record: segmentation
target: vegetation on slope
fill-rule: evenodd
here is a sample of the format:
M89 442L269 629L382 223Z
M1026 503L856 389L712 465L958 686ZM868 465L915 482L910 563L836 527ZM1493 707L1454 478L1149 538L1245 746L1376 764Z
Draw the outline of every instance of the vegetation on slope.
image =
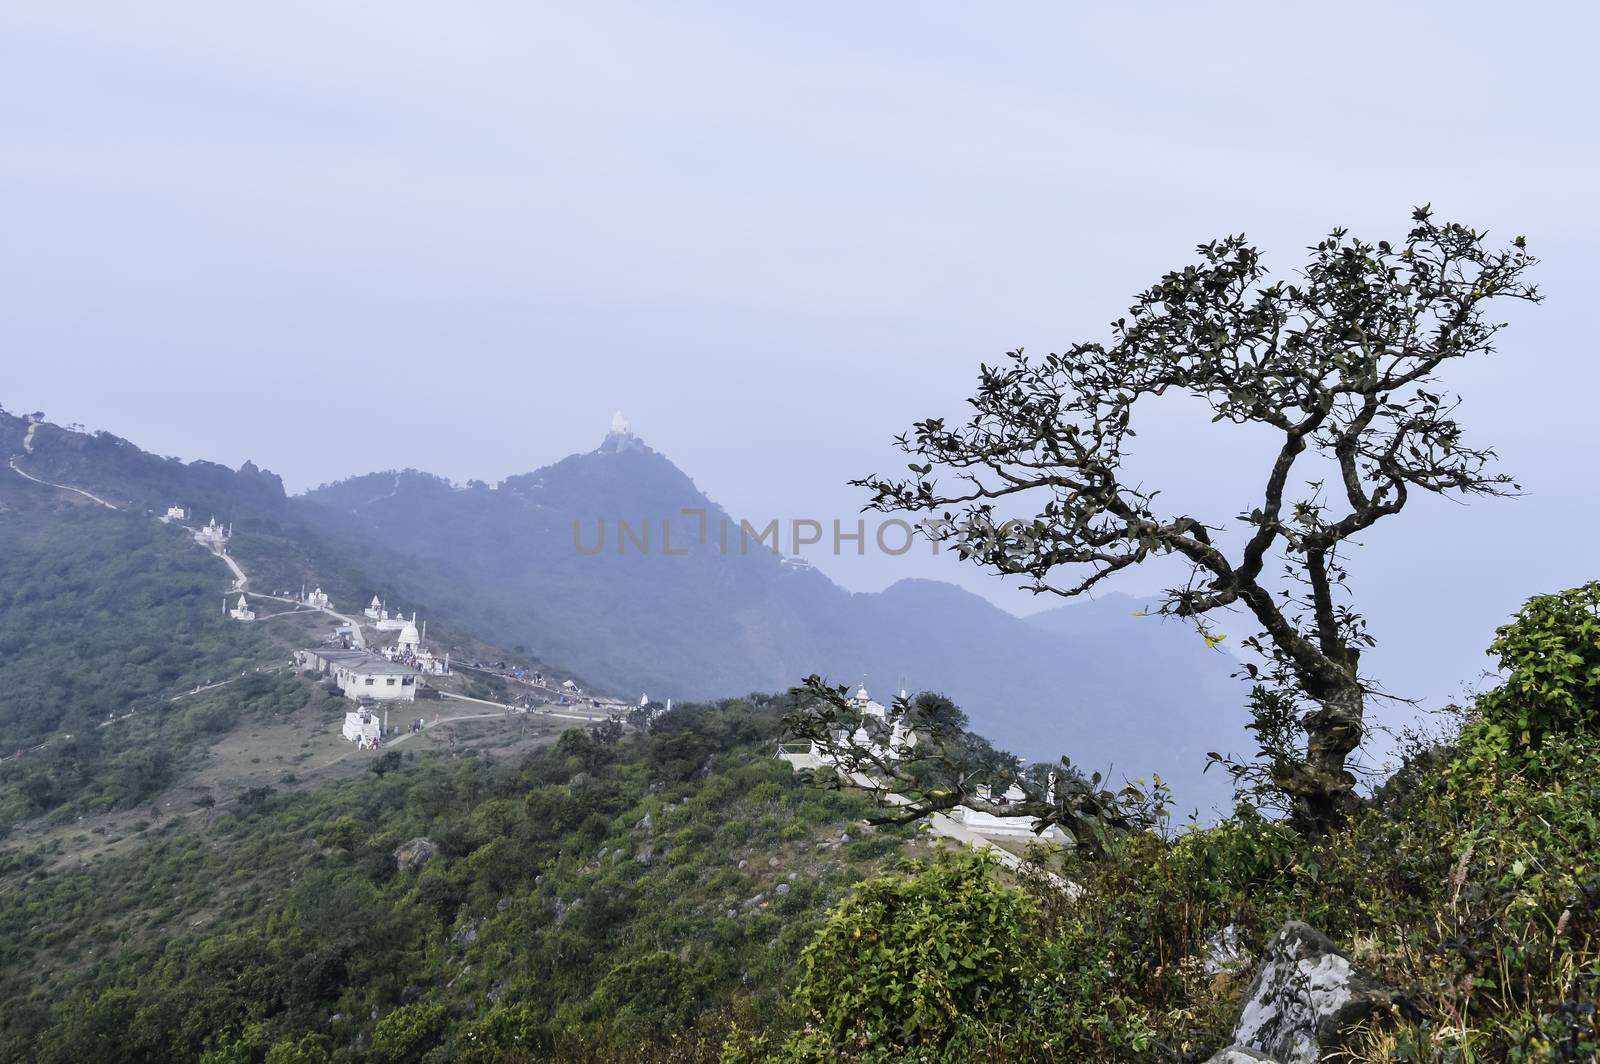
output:
M18 821L54 811L73 814L136 805L171 782L197 738L227 727L230 719L210 713L208 700L174 706L167 700L198 685L286 659L289 632L223 621L221 610L227 574L221 563L185 540L183 533L145 518L71 506L56 514L10 513L0 523L0 754L10 758L0 765L0 834ZM153 715L163 726L149 735L129 724L98 726L131 710Z
M808 787L772 754L780 713L773 707L740 701L712 707L680 707L639 734L573 731L514 765L479 757L385 756L367 776L302 795L259 794L225 811L167 822L144 849L86 870L42 874L0 899L0 997L8 1002L0 1061L346 1060L714 1060L731 1024L765 1027L786 1013L792 975L826 908L904 849L906 832L863 829L861 799ZM399 868L393 851L418 836L431 840L438 854L415 871Z
M1130 832L1114 835L1099 859L1068 858L1060 872L1084 889L1076 899L1040 882L977 889L974 867L942 867L873 884L831 915L826 931L808 951L798 994L810 1021L784 1040L756 1032L734 1042L728 1061L1197 1061L1226 1043L1254 965L1207 971L1207 942L1231 924L1247 950L1257 950L1289 919L1303 920L1329 934L1361 964L1404 993L1408 1007L1367 1029L1350 1032L1345 1059L1376 1062L1593 1061L1600 1044L1600 582L1533 600L1492 644L1507 680L1464 711L1444 743L1414 741L1406 767L1340 828L1310 839L1247 804L1217 826L1174 833Z

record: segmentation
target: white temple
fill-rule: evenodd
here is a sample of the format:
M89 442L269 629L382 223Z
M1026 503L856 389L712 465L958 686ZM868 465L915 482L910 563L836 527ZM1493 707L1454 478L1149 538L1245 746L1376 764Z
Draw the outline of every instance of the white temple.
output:
M187 519L187 512L184 508L177 506L171 506L167 510L163 520L169 522L181 522Z
M311 608L324 610L331 609L331 599L318 585L313 591L307 594L302 586L302 603Z
M614 413L611 425L611 433L615 435L624 436L632 436L631 426L628 420L624 416L620 410Z
M204 527L195 534L196 541L208 546L219 547L231 537L232 531L231 523L227 526L220 525L213 515Z
M250 608L245 595L241 593L236 606L229 611L229 616L240 621L252 621L256 619L256 615ZM226 598L223 603L226 605Z
M436 657L426 644L426 622L418 629L415 612L409 620L403 620L398 641L383 652L388 661L405 664L427 675L450 675L449 653L442 658ZM378 628L392 627L380 621Z
M346 713L342 731L343 738L355 742L363 749L372 747L381 736L381 724L376 713L370 709L363 707Z
M902 719L896 718L890 726L887 746L880 744L874 737L874 732L882 730L877 728L870 729L866 718L874 718L882 723L888 721L889 709L871 698L863 683L848 700L848 705L864 719L849 738L850 745L884 761L896 761L905 757L916 746L917 738ZM806 750L784 750L781 756L795 768L816 768L826 765L839 766L840 759L814 739ZM845 730L839 729L832 736L835 745L842 745L845 740Z
M386 617L387 613L379 597L375 594L370 605L363 611L364 615L370 619L375 621Z
M1005 817L961 806L950 812L951 817L973 832L988 837L1013 838L1034 838L1055 843L1071 843L1071 837L1057 825L1051 825L1038 835L1033 830L1035 822L1032 817L1025 816ZM1026 795L1018 785L1013 783L1003 792L998 794L992 785L987 788L987 800L1002 805L1026 801ZM1055 774L1051 773L1046 799L1053 804L1055 797Z
M409 652L414 653L421 648L423 641L416 624L415 612L410 620L404 625L395 645L396 649L402 652Z

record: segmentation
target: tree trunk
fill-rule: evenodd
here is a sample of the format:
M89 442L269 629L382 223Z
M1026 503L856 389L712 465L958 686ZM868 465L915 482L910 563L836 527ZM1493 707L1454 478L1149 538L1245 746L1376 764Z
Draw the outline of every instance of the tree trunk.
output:
M1352 678L1336 685L1322 696L1320 708L1307 714L1301 722L1307 734L1307 749L1304 761L1286 767L1277 784L1293 798L1293 821L1303 832L1323 834L1342 823L1356 808L1355 778L1345 767L1347 757L1358 747L1363 736L1364 696L1360 683Z

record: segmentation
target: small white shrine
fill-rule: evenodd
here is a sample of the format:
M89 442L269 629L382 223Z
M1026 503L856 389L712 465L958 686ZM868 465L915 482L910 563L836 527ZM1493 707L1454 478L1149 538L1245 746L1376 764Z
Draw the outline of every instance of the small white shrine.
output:
M231 538L232 532L231 524L224 526L217 522L216 518L212 516L206 525L195 534L196 541L206 546L220 547Z
M256 614L250 608L246 596L241 593L236 604L228 613L234 619L241 621L252 621L256 619Z
M346 713L342 731L343 738L349 741L357 742L362 749L372 748L382 736L382 726L377 714L369 708L361 707Z
M426 621L423 622L419 632L414 612L412 618L403 623L397 642L384 651L384 655L389 661L406 665L426 675L450 675L449 655L439 658L426 646Z
M170 506L165 514L163 520L169 522L182 522L188 519L187 511L183 508L178 506Z
M374 595L370 605L363 612L364 616L374 621L386 618L387 612L378 596Z
M324 610L331 609L331 598L323 592L320 586L315 587L308 595L302 587L301 600L304 605L315 609Z

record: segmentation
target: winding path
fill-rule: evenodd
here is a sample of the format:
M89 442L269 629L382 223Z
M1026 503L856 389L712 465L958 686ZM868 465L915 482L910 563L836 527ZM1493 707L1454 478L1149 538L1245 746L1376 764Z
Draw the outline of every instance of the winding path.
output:
M102 506L115 511L123 509L87 491L69 486L51 483L34 476L21 469L17 464L17 456L12 456L8 463L12 470L24 478L44 486L74 493L84 497ZM25 440L25 445L31 454L31 443Z

